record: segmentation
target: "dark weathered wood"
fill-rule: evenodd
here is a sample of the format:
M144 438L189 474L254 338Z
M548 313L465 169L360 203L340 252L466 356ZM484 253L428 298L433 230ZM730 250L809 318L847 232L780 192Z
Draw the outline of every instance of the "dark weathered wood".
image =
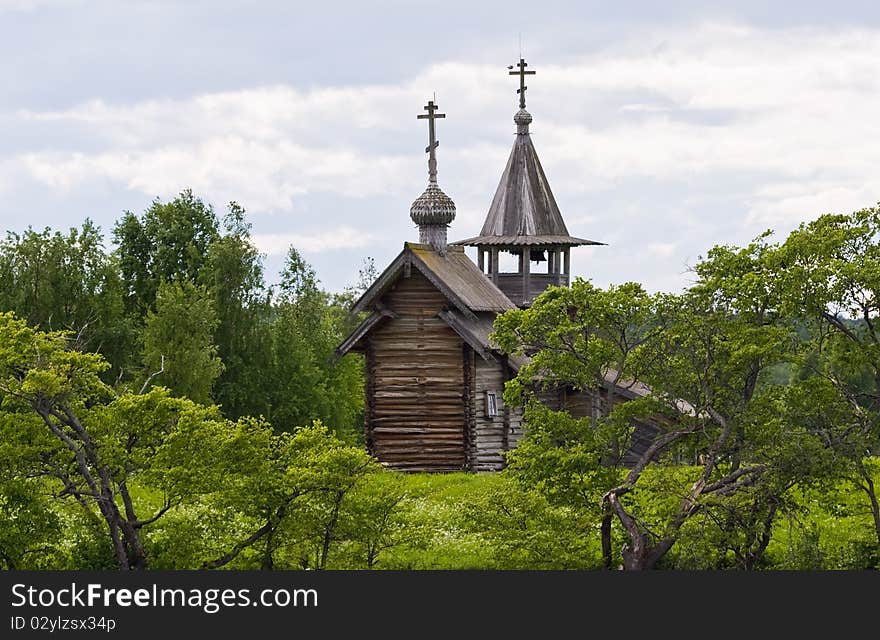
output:
M361 342L366 335L379 323L395 315L392 311L382 308L369 315L335 350L335 357L340 357L346 354L350 350L358 350L363 348Z
M556 286L567 286L567 280L564 274L540 274L529 273L527 278L525 274L510 274L503 273L494 275L498 287L516 306L526 306L551 285Z
M504 383L503 364L499 361L487 361L476 358L474 372L474 393L475 397L474 410L474 458L472 469L476 471L497 471L504 467L504 460L501 454L505 449L505 443L508 426L505 417L507 410L502 397ZM493 417L486 415L486 392L496 393L497 399L498 415Z
M365 444L369 452L375 456L375 448L373 438L375 407L374 399L375 395L375 378L371 375L367 375L365 383L365 409L364 414ZM368 372L373 370L375 366L375 361L374 350L370 341L367 341L365 352L365 367Z
M475 383L474 379L475 367L475 355L474 350L469 344L464 344L462 356L463 360L464 394L465 426L464 424L466 468L472 469L474 464L475 446L474 447L475 427L474 405Z
M412 470L450 471L467 468L465 424L467 420L465 405L465 369L463 361L464 342L437 314L448 305L448 299L419 271L413 270L410 278L398 279L380 301L397 315L373 330L370 341L373 351L368 377L372 380L372 407L370 428L374 453L380 461L393 468Z
M432 283L445 297L446 305L450 304L466 316L480 311L501 312L515 307L504 294L491 284L464 252L463 247L449 247L445 256L441 256L430 246L406 242L404 249L352 307L352 313L373 312L376 301L381 301L391 288L409 271L417 271Z

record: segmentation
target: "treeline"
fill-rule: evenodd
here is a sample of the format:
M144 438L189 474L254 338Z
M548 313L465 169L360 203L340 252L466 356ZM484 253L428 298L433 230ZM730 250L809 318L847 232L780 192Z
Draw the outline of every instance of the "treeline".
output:
M187 190L169 202L154 201L140 216L127 211L112 228L113 251L90 220L66 233L49 229L8 233L0 248L0 559L3 568L146 568L152 555L164 566L216 568L239 562L261 544L257 565L272 569L281 534L298 536L297 566L320 568L326 565L328 538L336 539L352 519L338 507L357 485L371 486L377 465L360 446L364 379L358 359L333 360L333 350L351 329L350 305L374 276L371 260L366 260L357 283L338 295L322 291L314 271L291 246L277 286L266 285L261 255L253 244L243 208L231 202L221 222L213 208Z
M0 310L12 312L35 328L70 331L77 350L101 354L108 364L100 378L118 390L145 391L155 384L196 402L218 405L224 416L234 420L244 416L262 416L279 431L320 419L351 440L360 432L362 372L355 358L331 365L333 350L350 328L347 308L373 276L371 263L366 261L359 282L336 296L321 290L314 271L291 246L278 285L267 287L262 258L252 241L244 209L231 202L221 222L213 208L187 190L170 202L155 201L140 216L127 211L112 228L113 252L99 229L89 221L64 233L48 229L9 233L0 244Z
M601 290L582 280L544 293L530 309L507 312L496 321L496 339L506 352L531 354L531 361L506 388L506 401L527 406L528 437L510 456L511 472L554 504L593 514L606 568L621 564L628 569L663 567L755 569L768 565L766 554L780 522L810 522L810 511L839 500L846 487L862 495L856 511L864 515L858 569L880 565L880 505L877 486L880 449L880 208L870 208L847 215L825 215L795 230L782 242L774 242L768 231L746 247L716 246L694 266L695 283L681 294L650 294L634 282ZM546 385L591 389L601 394L593 417L577 420L567 413L551 411L533 399ZM623 465L624 455L645 425L654 425L655 433L634 463ZM619 556L614 536L623 538ZM635 398L619 401L634 389Z
M332 350L352 327L346 308L375 274L367 263L356 286L338 296L322 292L312 269L291 249L278 287L268 287L242 210L233 203L221 224L209 206L187 191L170 203L155 202L143 215L126 214L114 227L112 252L90 222L66 235L49 231L10 234L0 249L0 568L272 568L784 569L880 567L880 324L880 208L820 217L777 243L766 233L745 247L716 246L694 266L695 283L679 294L650 294L635 282L601 289L584 280L544 292L529 309L509 311L496 321L494 339L503 352L531 357L505 389L505 403L525 408L527 431L503 473L480 476L401 475L382 469L357 441L363 395L361 365L354 355L332 363ZM536 400L550 387L592 391L597 399L585 419L550 409ZM634 437L652 433L641 455L631 461Z

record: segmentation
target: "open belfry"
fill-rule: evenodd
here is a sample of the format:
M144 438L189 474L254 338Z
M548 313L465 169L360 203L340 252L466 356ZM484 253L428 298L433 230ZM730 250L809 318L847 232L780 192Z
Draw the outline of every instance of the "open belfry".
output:
M489 338L496 315L517 307L525 307L550 285L569 286L571 247L603 244L570 236L528 131L533 118L526 110L526 75L534 74L522 58L510 74L519 76L519 110L515 113L516 138L479 236L448 244L447 231L457 212L453 201L438 184L436 120L446 118L430 100L418 118L428 120L428 186L413 203L409 214L419 230L419 243L405 242L403 249L353 307L352 312L369 314L336 351L340 355L357 350L365 355L366 377L365 438L369 451L390 468L413 471L498 470L504 467L503 453L517 445L523 431L520 409L506 406L502 399L505 382L513 377L522 362L497 352ZM575 415L592 415L593 400L590 393L561 388L543 400L555 408L565 407ZM502 271L500 257L502 253L513 254L517 270ZM464 246L477 247L478 260L476 264L465 254ZM636 392L621 388L622 399Z

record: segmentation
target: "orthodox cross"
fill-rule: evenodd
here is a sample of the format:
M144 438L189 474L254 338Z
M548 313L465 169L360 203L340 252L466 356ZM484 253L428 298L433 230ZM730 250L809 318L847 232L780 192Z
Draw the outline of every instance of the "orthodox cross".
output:
M417 119L428 119L429 129L429 143L425 150L429 155L428 168L429 166L429 179L431 183L437 183L437 166L435 150L440 143L436 140L435 127L435 119L440 118L446 118L445 114L435 112L439 109L433 100L429 100L427 105L423 107L429 113L417 115Z
M522 57L517 65L518 71L510 71L509 75L520 75L520 87L517 91L520 97L519 102L520 109L525 109L526 104L525 99L525 92L527 88L525 84L525 75L534 75L536 71L526 71L527 64ZM510 65L507 69L513 69L514 65Z

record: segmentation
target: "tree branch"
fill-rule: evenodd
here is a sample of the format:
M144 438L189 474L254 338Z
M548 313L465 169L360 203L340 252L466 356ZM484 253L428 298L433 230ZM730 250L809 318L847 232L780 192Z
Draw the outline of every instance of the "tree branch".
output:
M706 485L701 492L705 494L717 492L721 495L728 495L745 486L745 480L738 482L736 481L744 476L751 476L749 484L754 483L757 479L755 474L759 475L767 469L765 464L748 467L742 467L734 471L723 478L713 483Z
M174 506L171 501L166 498L163 507L152 517L148 519L135 521L133 525L136 530L155 522L159 519Z
M152 380L157 376L165 372L164 366L165 360L164 353L160 357L160 369L157 371L152 373L145 381L143 385L137 395L142 395L147 389Z
M273 528L271 522L267 522L246 539L235 545L231 551L214 560L205 562L202 564L201 568L206 570L219 568L227 564L236 558L242 551L250 546L269 533Z

